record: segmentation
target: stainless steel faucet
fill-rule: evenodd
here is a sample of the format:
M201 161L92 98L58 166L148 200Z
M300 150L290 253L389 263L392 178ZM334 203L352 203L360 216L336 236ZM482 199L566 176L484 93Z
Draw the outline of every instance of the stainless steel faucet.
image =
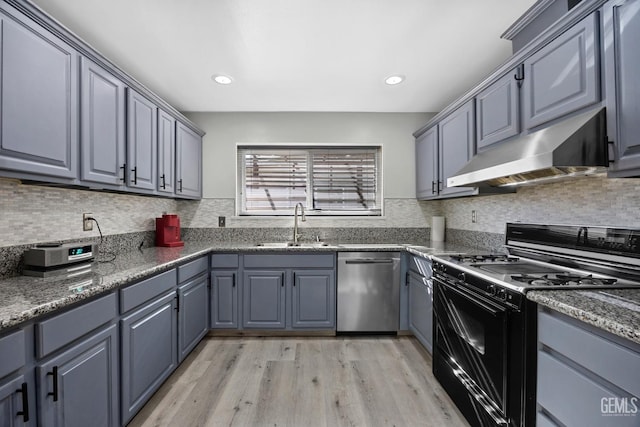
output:
M297 203L294 209L294 220L293 239L293 243L298 245L298 241L301 236L302 235L298 233L298 207L300 207L301 211L301 221L304 222L306 221L304 210L304 206L301 202Z

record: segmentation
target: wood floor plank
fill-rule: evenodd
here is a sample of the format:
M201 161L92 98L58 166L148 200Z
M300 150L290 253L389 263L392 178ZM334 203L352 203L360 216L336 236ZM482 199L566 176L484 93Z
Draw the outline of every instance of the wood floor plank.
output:
M207 426L303 426L307 427L338 426L426 426L469 427L431 372L431 357L413 337L368 337L267 337L206 337L130 423L132 427Z

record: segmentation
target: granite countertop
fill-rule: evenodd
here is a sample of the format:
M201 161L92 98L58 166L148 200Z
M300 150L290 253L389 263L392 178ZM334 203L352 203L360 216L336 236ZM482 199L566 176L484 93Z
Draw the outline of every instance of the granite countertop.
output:
M608 289L604 290L535 290L527 293L527 298L535 302L624 338L640 344L640 289Z
M323 246L312 244L296 247L257 246L251 243L227 243L193 242L177 248L154 247L120 254L111 262L96 262L92 273L69 279L43 278L19 276L0 279L0 332L88 298L105 293L132 282L170 269L176 266L212 252L320 252L361 251L398 251L407 250L412 253L427 257L434 254L450 252L464 252L471 249L449 244L440 244L428 247L402 244L330 244Z

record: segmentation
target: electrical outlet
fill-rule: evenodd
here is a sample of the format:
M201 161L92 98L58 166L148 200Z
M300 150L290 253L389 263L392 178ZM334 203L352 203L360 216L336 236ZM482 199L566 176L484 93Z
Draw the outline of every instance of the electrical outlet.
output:
M224 228L226 225L226 217L222 216L219 216L218 219L218 226L222 228Z
M93 229L93 220L89 219L87 219L92 217L92 213L83 213L83 231L92 231Z
M472 210L471 215L472 223L477 223L477 217L476 210Z

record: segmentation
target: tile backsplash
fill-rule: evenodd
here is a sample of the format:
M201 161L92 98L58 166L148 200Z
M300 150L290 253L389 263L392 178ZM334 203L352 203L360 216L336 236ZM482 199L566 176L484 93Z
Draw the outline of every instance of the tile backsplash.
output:
M76 239L84 239L100 236L94 222L93 231L85 232L82 228L82 213L91 213L99 222L103 235L112 235L155 230L154 218L164 212L175 213L178 206L176 201L171 199L83 190L22 184L19 180L0 179L0 247Z
M441 203L442 214L446 217L447 229L467 230L477 232L487 232L504 234L506 222L521 222L551 224L595 225L629 227L640 227L640 179L635 178L617 179L609 179L602 177L593 177L519 188L515 194L475 197L446 200ZM477 223L472 222L472 210L476 211Z

